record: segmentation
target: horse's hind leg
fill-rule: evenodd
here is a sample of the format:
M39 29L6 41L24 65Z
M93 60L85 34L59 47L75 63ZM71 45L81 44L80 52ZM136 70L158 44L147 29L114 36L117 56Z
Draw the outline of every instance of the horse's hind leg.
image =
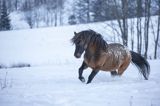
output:
M85 78L82 76L83 72L84 69L88 68L87 64L83 61L83 62L80 68L79 69L79 80L83 82L85 82Z
M87 84L91 83L91 82L96 75L99 71L95 70L92 70L92 71L88 78Z
M130 63L131 62L126 61L119 67L118 71L118 75L120 75L121 76L125 70L126 70Z

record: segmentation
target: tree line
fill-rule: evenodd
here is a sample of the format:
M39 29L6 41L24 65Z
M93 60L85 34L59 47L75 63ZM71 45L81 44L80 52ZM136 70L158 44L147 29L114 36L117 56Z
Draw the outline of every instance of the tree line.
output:
M3 6L4 4L7 9L8 19L9 19L9 13L16 12L22 12L24 15L26 21L30 27L31 28L35 27L39 27L43 25L39 25L42 24L44 25L42 26L54 26L61 25L63 24L62 20L63 16L62 17L63 13L64 3L65 0L0 0L0 5L1 9L0 14L3 14L4 10L3 11ZM1 17L1 21L3 18L4 17Z
M115 24L107 25L106 26L110 27L117 33L117 37L121 37L121 43L124 45L128 46L129 41L131 40L131 49L134 49L134 46L136 42L136 51L141 54L145 56L147 58L148 56L149 36L151 36L149 32L151 32L149 27L152 26L152 22L150 17L155 15L157 16L156 31L154 30L155 31L151 34L154 36L155 45L154 52L154 58L157 58L157 51L159 44L159 39L160 17L160 0L73 0L72 5L68 4L67 4L69 0L0 0L0 30L7 30L11 29L10 22L9 14L15 11L19 11L23 13L26 21L30 27L31 28L43 26L41 24L44 26L59 26L67 23L71 25L76 24L95 22L106 21L108 20L117 22L118 30L115 26ZM70 7L71 11L66 16L66 7ZM135 37L137 39L135 42ZM131 38L128 37L131 36ZM134 19L136 20L131 20Z

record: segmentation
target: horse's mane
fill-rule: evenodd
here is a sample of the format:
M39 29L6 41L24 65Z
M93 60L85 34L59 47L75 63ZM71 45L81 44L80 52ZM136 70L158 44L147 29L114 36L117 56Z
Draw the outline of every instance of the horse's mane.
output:
M90 43L97 45L95 46L99 49L96 50L106 50L107 48L107 44L105 40L103 39L102 35L90 29L91 30L85 30L78 33L70 40L74 43L76 43L80 40L78 39L83 39L84 40L86 44L92 44Z

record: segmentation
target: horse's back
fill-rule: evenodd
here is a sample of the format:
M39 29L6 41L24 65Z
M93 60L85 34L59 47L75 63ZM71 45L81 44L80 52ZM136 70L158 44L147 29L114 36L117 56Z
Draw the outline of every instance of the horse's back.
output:
M108 44L108 47L107 52L110 53L114 54L114 56L121 56L130 55L130 53L128 49L126 49L128 48L118 43L110 43L112 44Z
M109 50L118 51L124 50L126 48L124 46L118 43L110 43L109 45L108 43L108 48Z

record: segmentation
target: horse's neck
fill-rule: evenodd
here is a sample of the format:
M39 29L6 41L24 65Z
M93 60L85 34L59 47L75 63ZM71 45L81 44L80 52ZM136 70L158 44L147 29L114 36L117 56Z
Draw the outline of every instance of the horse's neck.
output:
M102 51L98 48L95 48L97 47L93 45L89 47L88 47L85 52L85 57L90 60L91 59L97 59L100 54L99 52ZM98 53L97 51L98 49Z
M92 51L87 49L85 52L85 59L86 57L89 61L93 56L94 58L94 54L96 54Z
M91 55L89 56L94 56L96 52L96 48L97 50L96 46L92 45L88 45L90 46L86 49L86 54Z

